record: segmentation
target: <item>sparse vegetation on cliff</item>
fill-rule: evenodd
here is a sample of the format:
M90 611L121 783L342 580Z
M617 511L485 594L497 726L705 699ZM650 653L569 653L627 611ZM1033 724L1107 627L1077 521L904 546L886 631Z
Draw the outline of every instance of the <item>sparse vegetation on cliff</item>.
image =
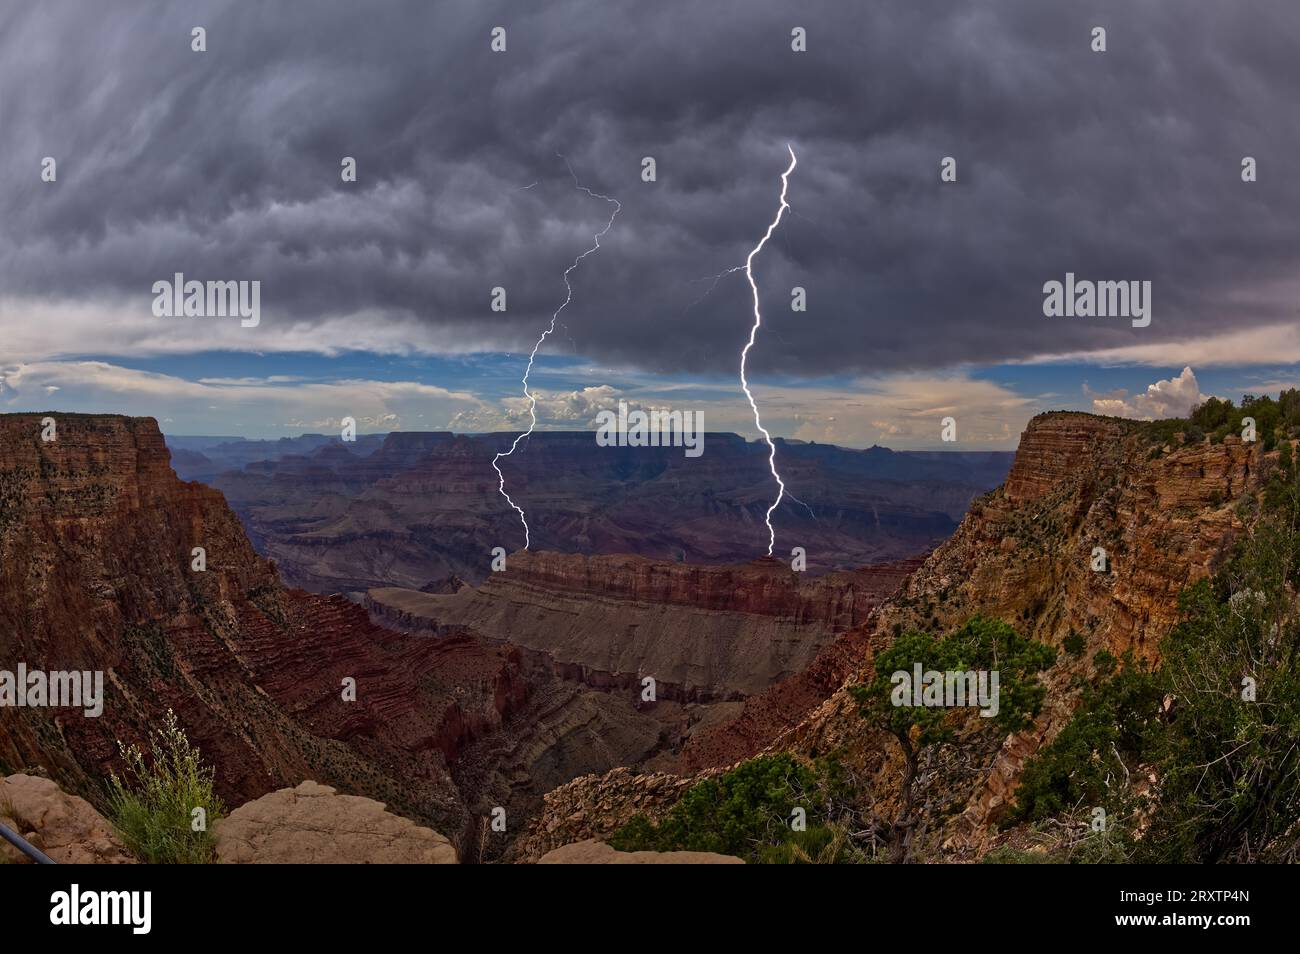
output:
M1180 597L1181 620L1162 643L1160 667L1148 673L1128 661L1115 673L1086 691L1074 719L1026 765L1017 795L1016 819L1064 817L1101 808L1121 830L1112 841L1124 849L1109 859L1175 863L1300 861L1300 613L1297 609L1297 574L1300 570L1300 474L1290 442L1282 442L1275 467L1261 493L1261 510L1218 573L1187 588ZM1296 403L1287 391L1278 406L1290 413Z
M1019 635L1007 623L977 617L944 638L909 630L876 657L874 679L852 690L862 713L879 731L894 736L904 756L903 782L898 800L878 801L831 756L807 762L786 753L757 757L717 777L698 782L656 823L638 815L608 839L617 850L706 851L737 855L758 863L852 863L917 860L928 824L956 803L928 788L941 762L947 770L960 761L975 764L988 754L980 743L1026 726L1039 711L1046 693L1038 675L1056 662L1056 649ZM997 711L987 718L971 717L971 710L894 704L894 672L911 672L916 662L928 670L998 670Z
M224 814L224 807L214 790L214 771L203 763L200 752L191 744L172 711L168 710L162 726L152 734L148 759L138 745L119 745L126 766L122 776L111 775L108 796L111 818L127 846L143 861L154 863L209 863L215 858L211 825Z
M1195 408L1187 418L1170 418L1148 422L1146 426L1149 437L1158 445L1177 444L1176 435L1182 434L1182 445L1202 444L1207 438L1215 445L1231 434L1240 434L1244 427L1243 419L1248 417L1254 421L1256 438L1266 452L1276 449L1279 440L1300 437L1300 389L1283 390L1277 399L1267 396L1244 395L1239 407L1230 401L1211 396Z
M1300 861L1300 614L1297 610L1296 576L1300 569L1300 475L1288 443L1263 493L1263 512L1219 575L1189 588L1182 596L1183 619L1164 643L1161 683L1176 705L1161 738L1159 801L1140 855L1148 859L1207 862Z
M752 862L781 863L845 863L862 859L840 825L851 793L835 760L825 759L808 764L784 753L755 758L716 778L706 779L692 786L657 824L638 814L608 839L611 846L621 851L705 851L738 856ZM803 825L791 826L801 808Z
M930 814L940 814L947 806L919 796L942 758L950 766L962 760L955 748L968 748L972 738L994 730L1003 735L1026 727L1038 713L1047 692L1038 675L1055 663L1056 648L1021 636L1005 622L975 617L944 638L918 631L906 632L875 657L873 679L851 689L863 717L896 741L904 760L898 803L890 818L872 817L870 826L874 836L886 844L891 862L917 860ZM941 672L997 671L999 676L996 711L975 721L959 717L970 712L943 706L897 704L894 673L911 674L918 663L923 669Z
M1098 653L1097 668L1111 672L1098 683L1084 689L1076 717L1024 768L1017 793L1017 804L1008 821L1035 821L1088 807L1103 806L1116 817L1132 810L1127 763L1138 764L1151 750L1154 716L1160 709L1160 691L1150 671L1128 654L1116 670L1113 656Z

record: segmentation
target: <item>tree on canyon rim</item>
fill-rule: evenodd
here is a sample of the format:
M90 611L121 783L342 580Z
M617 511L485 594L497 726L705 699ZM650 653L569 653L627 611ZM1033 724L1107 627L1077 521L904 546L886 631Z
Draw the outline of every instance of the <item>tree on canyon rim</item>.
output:
M1056 661L1056 648L1021 636L1005 622L976 616L944 638L916 630L903 633L875 657L873 679L850 690L859 705L859 713L875 727L895 738L904 760L897 807L889 819L877 817L870 822L874 834L886 843L892 863L917 860L927 818L936 806L922 797L944 751L961 750L993 733L1000 737L1027 727L1040 710L1047 690L1037 676ZM912 673L917 663L926 671L996 671L1000 674L997 715L986 717L951 708L894 704L894 672Z

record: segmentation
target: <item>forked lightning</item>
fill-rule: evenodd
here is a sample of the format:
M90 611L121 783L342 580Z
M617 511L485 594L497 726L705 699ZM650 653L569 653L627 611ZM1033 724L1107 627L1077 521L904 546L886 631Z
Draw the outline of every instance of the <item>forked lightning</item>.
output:
M740 374L741 383L754 414L756 426L761 433L769 448L769 467L778 485L778 495L766 512L765 520L769 533L769 545L767 555L772 556L775 543L775 535L771 520L772 515L781 502L785 494L785 485L775 465L776 449L770 434L762 425L759 410L746 378L747 355L754 344L762 320L758 288L753 276L752 266L754 259L774 233L790 203L786 200L789 178L798 163L793 148L787 145L791 159L789 166L781 176L782 182L779 207L775 217L761 240L748 255L744 269L752 290L754 321L748 341L741 353Z
M529 400L530 423L528 429L515 438L508 451L496 454L493 460L493 466L499 477L499 491L510 506L519 514L525 533L525 551L530 547L530 531L524 510L506 493L504 476L498 464L501 459L512 455L522 440L532 434L536 425L536 398L529 388L528 379L538 352L547 337L554 332L560 314L571 301L573 293L569 278L571 274L586 257L601 248L600 239L608 233L621 209L621 203L611 197L597 193L579 183L566 158L566 164L577 188L592 197L611 203L615 207L604 229L595 234L593 246L580 254L562 275L566 289L566 298L554 312L548 327L544 330L532 349L522 381L524 394Z

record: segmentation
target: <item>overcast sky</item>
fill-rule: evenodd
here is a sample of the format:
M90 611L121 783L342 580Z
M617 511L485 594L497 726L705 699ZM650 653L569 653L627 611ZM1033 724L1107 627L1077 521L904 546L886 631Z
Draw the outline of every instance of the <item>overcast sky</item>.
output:
M755 264L766 317L750 365L784 434L854 443L924 444L938 409L970 407L978 442L1012 444L1027 416L1047 406L1097 406L1113 413L1156 413L1144 390L1158 382L1181 403L1222 386L1289 380L1300 355L1300 126L1292 120L1300 94L1300 3L1205 0L1094 2L676 2L85 3L55 0L0 11L0 410L55 407L172 415L174 431L224 433L327 425L363 402L374 427L518 426L517 382L523 359L565 294L562 273L607 222L611 206L575 187L574 180L623 204L601 247L572 274L573 298L539 365L546 425L585 426L586 403L619 396L656 404L675 392L710 407L718 427L745 428L744 399L729 388L751 321L748 284L735 272L774 216L788 145L798 154L786 219ZM152 284L178 272L194 279L261 281L261 322L154 317ZM1152 321L1043 317L1043 284L1070 271L1085 279L1151 281ZM342 157L357 158L358 182L340 181ZM508 311L489 310L492 287L507 288ZM807 288L808 311L790 310L793 285ZM940 182L942 157L957 159L957 182ZM1241 181L1242 157L1258 160L1258 182ZM807 30L807 53L791 51L791 28ZM43 157L57 159L57 181L41 181ZM1106 27L1106 53L1091 50L1093 27ZM641 181L644 156L656 158L657 182ZM207 52L191 50L193 27L206 28ZM489 48L494 26L506 28L506 52ZM1024 367L1053 367L1052 384Z

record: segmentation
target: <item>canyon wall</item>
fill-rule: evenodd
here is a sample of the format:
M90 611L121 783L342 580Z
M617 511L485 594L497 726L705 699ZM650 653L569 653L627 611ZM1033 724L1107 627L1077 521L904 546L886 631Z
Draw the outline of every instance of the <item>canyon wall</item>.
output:
M809 579L779 561L765 559L739 566L691 566L631 556L589 556L521 551L508 557L506 571L495 573L481 586L441 595L391 588L370 590L366 604L376 619L400 628L437 633L461 630L547 654L558 666L587 684L639 689L643 676L654 676L660 696L680 701L703 702L745 698L806 669L835 634L859 626L915 564L886 564Z
M1061 411L1038 416L1027 426L1005 485L975 500L954 536L938 547L868 624L840 636L828 648L848 655L828 670L841 686L792 724L757 707L760 699L798 693L798 679L785 680L745 704L756 711L746 730L740 719L686 743L677 771L686 772L722 765L764 749L791 751L809 756L840 752L882 806L895 797L900 768L896 744L867 727L847 689L871 675L871 657L897 634L912 627L945 634L976 614L1003 619L1022 632L1059 648L1071 633L1083 637L1084 650L1076 656L1062 651L1046 676L1048 699L1033 729L1005 738L987 754L993 769L974 778L956 773L938 783L958 792L958 810L932 838L933 851L948 861L977 857L991 845L1026 759L1067 724L1078 702L1078 687L1092 677L1089 659L1101 649L1119 657L1130 650L1139 658L1157 660L1160 641L1178 618L1177 599L1181 589L1213 572L1244 528L1236 505L1257 490L1269 455L1231 435L1218 444L1160 446L1143 423ZM617 792L624 783L611 777L576 780L550 800L557 807L600 801L606 788ZM580 835L578 828L544 811L522 843L542 845L548 825L563 829L567 837ZM1105 570L1093 570L1095 547L1106 551ZM641 810L664 808L651 800ZM660 784L655 791L678 792Z
M41 441L41 415L0 415L0 668L104 672L103 714L91 719L75 708L0 708L0 772L39 766L65 786L101 804L106 773L120 766L118 743L144 742L169 707L216 768L220 794L233 804L309 778L374 797L452 834L469 822L448 764L463 748L500 725L527 697L518 657L511 649L457 636L440 641L406 639L371 623L363 609L339 597L315 596L282 588L273 565L258 557L219 491L176 479L155 421L114 416L58 414L56 440ZM356 701L343 699L344 678L356 680ZM195 547L206 550L206 569L193 569Z
M974 781L950 782L968 787L963 808L937 837L944 851L957 858L986 850L995 836L995 824L1006 814L1024 762L1068 723L1078 702L1078 687L1092 677L1090 660L1098 650L1155 661L1161 640L1178 619L1177 596L1187 586L1213 572L1244 527L1235 505L1258 488L1266 454L1230 435L1220 444L1201 442L1188 447L1159 445L1145 424L1078 413L1053 413L1035 417L1027 427L1005 486L974 502L956 535L938 548L879 615L878 647L894 632L914 627L945 633L976 614L1005 620L1023 633L1059 648L1057 665L1045 674L1049 696L1035 727L1005 739L992 760L992 770ZM836 749L881 750L881 739L871 740L848 693L842 690L775 744L805 752ZM886 757L874 760L876 787L887 793L897 767ZM1084 650L1076 656L1061 648L1071 633L1083 637ZM867 657L845 683L858 683L870 673ZM1093 570L1096 547L1105 551L1105 570Z

